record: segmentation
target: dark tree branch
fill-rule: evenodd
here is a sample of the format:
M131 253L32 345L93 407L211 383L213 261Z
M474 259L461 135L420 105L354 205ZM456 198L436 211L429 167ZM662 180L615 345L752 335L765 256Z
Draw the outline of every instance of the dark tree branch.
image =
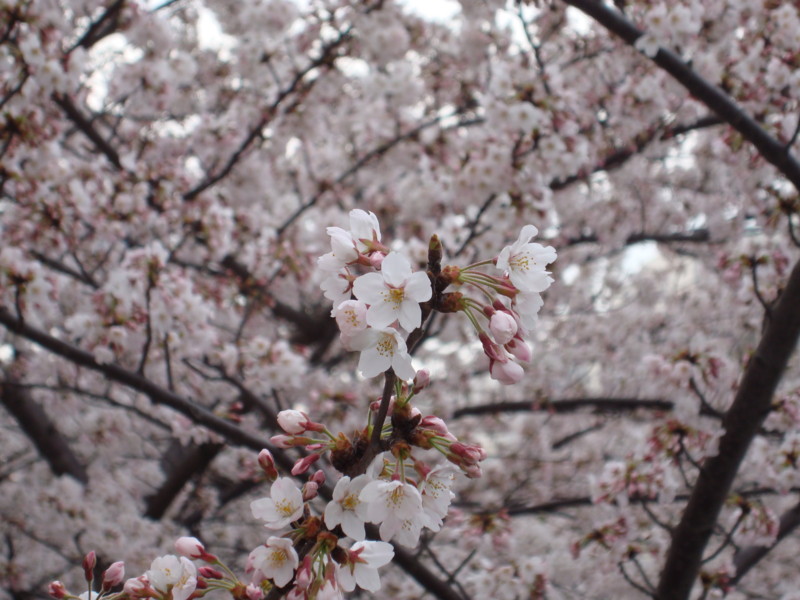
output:
M84 485L89 482L88 474L85 468L39 403L32 398L29 389L7 380L0 382L0 401L17 421L22 429L48 464L52 472L57 475L69 475Z
M764 130L759 123L739 107L734 100L718 87L713 85L698 74L676 53L661 47L652 60L685 87L692 95L740 133L747 140L755 146L763 158L775 166L800 191L800 165L792 154L787 151L786 147ZM595 20L630 45L634 45L637 39L644 34L629 20L623 14L598 0L563 0L568 4L577 8Z
M118 26L120 15L125 4L126 0L115 0L103 13L97 20L92 23L81 38L70 50L70 52L76 48L80 47L88 49L102 39L107 36L115 32Z
M63 111L66 116L94 145L112 164L117 169L122 172L123 168L118 153L100 134L89 119L84 116L74 103L71 98L63 94L54 94L53 99Z
M700 567L703 552L713 532L719 513L746 452L763 421L769 412L772 398L800 335L800 312L796 308L800 303L800 262L792 270L785 289L773 307L773 312L754 355L750 358L735 398L722 423L725 433L720 441L718 454L708 459L700 471L689 501L674 534L657 589L658 600L686 600L690 595ZM700 76L674 52L661 48L653 58L654 62L677 80L696 98L717 114L757 148L762 157L773 165L800 191L800 164L784 145L770 135L723 91ZM632 46L642 34L624 15L598 0L564 0L569 4L581 10Z
M686 232L664 233L635 233L628 236L625 241L625 245L631 245L646 241L653 241L659 243L703 243L711 241L710 232L706 229L699 229ZM596 234L588 234L568 239L566 245L571 246L588 243L597 243L600 241Z
M581 398L557 400L505 402L464 407L454 411L452 418L456 419L472 415L483 415L507 412L531 412L535 411L548 412L559 414L570 413L585 409L590 409L595 414L640 410L638 409L668 412L675 406L671 401L656 399L624 398L604 398Z
M775 541L770 546L752 546L744 548L735 554L733 561L736 570L736 574L731 583L735 585L763 558L782 540L800 526L800 503L799 503L787 511L780 517L779 530Z
M165 458L167 477L159 489L153 494L146 498L146 505L144 516L157 520L162 518L171 504L189 480L202 474L210 465L219 452L225 447L221 444L209 443L184 447L175 440L165 454Z
M699 119L695 122L666 128L655 127L638 135L628 146L619 149L609 154L588 173L591 174L615 170L625 164L632 157L642 152L648 145L657 140L668 140L691 131L715 126L725 122L716 115L709 115ZM586 180L586 173L577 173L561 179L553 179L548 186L555 191L563 189L577 182Z

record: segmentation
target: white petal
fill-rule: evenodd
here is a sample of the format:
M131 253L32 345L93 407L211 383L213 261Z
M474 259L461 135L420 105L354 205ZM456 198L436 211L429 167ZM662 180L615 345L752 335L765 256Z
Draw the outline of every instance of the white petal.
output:
M432 295L432 290L430 280L426 272L416 272L409 277L405 285L405 297L416 302L423 302L429 300Z
M385 282L394 287L404 287L406 280L412 276L410 261L403 255L396 252L390 252L384 259L381 265L381 273Z
M356 297L360 300L370 305L383 302L383 295L386 291L386 287L383 276L377 273L368 273L359 277L354 281L353 290Z

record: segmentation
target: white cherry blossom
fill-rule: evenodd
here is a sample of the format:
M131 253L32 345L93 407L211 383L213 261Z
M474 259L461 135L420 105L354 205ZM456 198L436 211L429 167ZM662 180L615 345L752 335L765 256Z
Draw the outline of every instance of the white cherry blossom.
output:
M380 328L387 327L397 320L405 330L410 331L418 327L421 322L421 310L419 304L430 299L432 291L429 278L425 272L412 273L411 264L405 256L396 252L391 252L383 260L380 273L368 273L357 278L354 283L353 290L356 297L369 305L366 317L369 326Z
M186 600L195 590L197 583L197 572L194 563L185 557L178 557L174 555L166 555L152 560L150 569L146 573L150 585L159 592L166 593L171 590L173 600Z
M268 578L272 579L278 587L283 587L290 582L299 563L299 558L290 539L272 536L268 538L265 546L259 546L250 553L250 564Z
M415 374L407 349L405 341L396 329L392 328L383 329L377 328L370 328L352 335L349 344L352 349L361 351L358 368L364 376L368 378L373 377L392 368L400 379L407 380L412 379Z
M391 561L394 555L391 544L379 541L359 541L354 544L347 553L349 558L347 564L339 565L336 572L336 578L339 585L343 590L349 592L354 591L356 585L367 591L377 592L381 586L378 569Z
M339 524L345 534L356 540L362 540L366 537L364 524L367 517L367 504L358 498L360 493L369 481L367 475L360 475L352 479L348 476L343 476L337 483L334 489L332 499L325 508L324 517L326 526L331 529Z
M524 292L541 292L548 288L553 280L548 274L545 267L556 260L556 252L554 248L536 243L531 243L530 239L539 233L534 225L526 225L522 229L516 242L502 249L496 260L497 268L508 273L509 277L516 288Z
M270 491L270 498L264 498L252 501L250 506L253 516L266 522L266 528L278 530L301 517L303 512L303 502L302 493L292 479L283 477L276 480L272 485Z

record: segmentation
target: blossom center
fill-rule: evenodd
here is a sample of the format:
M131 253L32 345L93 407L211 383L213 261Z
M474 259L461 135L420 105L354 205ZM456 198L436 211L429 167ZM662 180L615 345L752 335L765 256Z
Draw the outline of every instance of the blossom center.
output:
M276 509L279 513L286 517L290 516L295 510L292 504L289 500L284 499L279 501L275 503Z
M272 550L270 557L271 562L276 566L281 566L288 561L289 557L285 549L281 548L277 548Z
M358 506L359 502L358 495L354 494L349 494L343 499L341 503L342 507L346 510L354 511L357 506Z
M509 264L514 270L523 271L527 271L531 269L535 265L535 261L532 261L530 256L526 254L519 254L510 259Z
M394 355L394 338L390 335L383 335L382 337L376 346L376 350L379 355L391 357Z
M393 305L393 307L397 309L402 303L404 299L405 294L403 288L391 288L386 292L384 294L384 298L386 303Z

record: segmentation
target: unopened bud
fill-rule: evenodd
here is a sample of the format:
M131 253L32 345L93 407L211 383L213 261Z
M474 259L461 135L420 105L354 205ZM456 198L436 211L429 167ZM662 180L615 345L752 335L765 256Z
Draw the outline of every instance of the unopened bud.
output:
M530 348L526 342L522 341L519 337L515 337L505 345L506 350L521 362L530 363L532 357L532 353Z
M296 476L300 474L304 473L309 469L311 465L319 459L321 455L316 453L304 457L298 460L295 464L291 472L292 475Z
M196 537L179 537L175 543L175 547L178 553L186 558L203 560L207 562L214 562L218 560L216 556L208 553L201 542Z
M417 371L413 381L412 388L414 394L418 394L430 384L430 372L426 369L421 369Z
M94 578L94 569L97 563L96 557L96 553L94 551L90 551L84 558L82 562L82 566L84 571L85 580L88 582L92 582Z
M308 481L303 485L302 492L302 497L304 502L307 502L317 497L318 493L319 486L316 482L312 481Z
M216 569L208 565L204 565L198 568L198 574L202 577L208 579L224 579L224 574Z
M303 433L307 430L307 425L309 421L308 415L301 411L295 410L283 410L278 413L277 418L278 425L287 433L291 435L297 435Z
M251 583L246 586L245 593L248 599L249 600L261 600L264 598L264 594L261 588Z
M64 585L61 581L54 581L49 584L48 588L48 592L54 599L60 600L65 597L67 593L66 589Z
M310 480L316 483L321 486L325 483L326 479L326 474L321 470L317 470L310 478Z
M122 583L125 572L124 561L118 561L111 564L106 570L103 575L102 588L103 591L109 591L114 587Z
M307 589L313 580L311 566L311 557L307 554L303 559L303 560L295 575L295 583L296 587L303 590Z
M490 374L491 378L496 380L505 385L512 385L521 381L524 376L524 371L520 365L513 361L506 359L504 363L498 360L492 362L490 366Z
M269 481L272 482L276 480L278 476L278 474L273 457L270 451L266 449L262 449L258 456L258 463L264 473Z
M143 597L148 597L150 589L149 580L146 575L142 575L136 578L131 578L126 581L123 587L123 591L127 596L132 598Z
M384 253L375 251L369 257L369 262L372 267L376 269L380 269L383 261L386 255Z
M504 311L496 311L491 317L489 323L489 328L497 344L504 345L511 341L517 333L518 326L517 322L512 315Z

